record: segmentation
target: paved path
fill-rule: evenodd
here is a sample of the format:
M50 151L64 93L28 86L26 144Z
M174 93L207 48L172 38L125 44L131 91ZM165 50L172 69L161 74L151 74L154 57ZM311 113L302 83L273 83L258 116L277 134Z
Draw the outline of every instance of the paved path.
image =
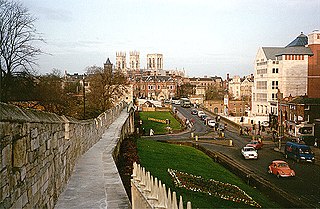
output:
M76 165L73 173L63 193L59 197L55 208L59 209L86 208L101 208L120 209L131 208L131 204L122 183L115 163L112 156L112 152L118 141L122 125L123 125L128 116L127 110L123 110L119 117L113 122L103 135L100 141L98 142L81 157Z

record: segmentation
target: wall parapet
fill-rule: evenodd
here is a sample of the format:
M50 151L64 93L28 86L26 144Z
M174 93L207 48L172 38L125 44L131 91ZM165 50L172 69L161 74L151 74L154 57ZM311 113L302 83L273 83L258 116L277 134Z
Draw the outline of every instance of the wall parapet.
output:
M27 208L40 207L53 208L56 201L71 175L74 167L78 158L94 145L99 140L106 129L118 116L126 105L123 101L115 107L98 116L97 118L83 121L68 117L30 109L24 109L11 105L0 103L0 147L1 151L0 166L0 205L5 208Z
M145 168L140 166L140 164L134 163L133 166L133 172L131 182L132 204L132 209L151 209L158 208L167 209L165 208L172 209L183 209L183 201L181 195L179 199L179 204L177 201L176 192L171 192L170 188L166 189L166 185L162 183L160 179L159 181L156 177L154 178L150 173L150 172L145 170ZM187 202L187 209L191 209L191 202Z

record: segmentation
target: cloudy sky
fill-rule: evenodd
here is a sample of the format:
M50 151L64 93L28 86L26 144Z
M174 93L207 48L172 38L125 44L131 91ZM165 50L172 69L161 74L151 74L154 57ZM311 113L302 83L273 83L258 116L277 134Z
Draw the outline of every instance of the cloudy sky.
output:
M225 77L226 73L233 75L245 75L253 73L253 64L258 48L262 46L285 46L298 36L302 32L306 35L316 29L320 29L320 0L23 0L22 2L38 20L35 25L46 41L41 47L47 54L41 56L38 61L40 74L51 72L53 68L72 73L83 73L86 67L94 65L102 66L108 57L115 64L115 52L122 51L127 53L127 61L129 61L129 52L135 50L140 52L141 68L146 67L146 55L150 53L162 53L164 57L164 69L185 69L189 76L215 75Z

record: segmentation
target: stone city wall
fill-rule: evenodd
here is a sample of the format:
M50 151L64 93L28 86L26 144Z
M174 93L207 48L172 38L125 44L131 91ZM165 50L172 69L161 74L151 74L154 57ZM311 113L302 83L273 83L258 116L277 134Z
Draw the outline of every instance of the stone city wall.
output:
M22 109L12 105L0 103L0 147L1 151L0 166L0 208L53 208L56 201L71 175L77 159L99 140L107 127L113 122L123 109L125 104L121 103L114 108L102 114L97 118L89 120L81 121L71 118L29 109Z

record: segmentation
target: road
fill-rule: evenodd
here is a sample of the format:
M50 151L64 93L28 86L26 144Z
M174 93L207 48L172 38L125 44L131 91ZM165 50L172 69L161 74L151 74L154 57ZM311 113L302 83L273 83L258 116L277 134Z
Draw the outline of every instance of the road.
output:
M259 156L258 160L244 160L240 152L240 150L250 139L239 136L238 131L233 129L228 125L228 129L225 133L226 138L233 140L234 147L223 146L206 143L201 144L207 149L220 152L225 154L231 158L272 183L290 194L293 194L297 196L304 202L308 204L313 208L320 208L320 168L319 164L305 163L297 163L292 160L285 159L282 153L274 151L275 145L270 141L264 145L262 149L258 151ZM295 170L296 176L292 178L282 178L278 179L277 177L267 173L267 168L271 161L277 159L284 160L289 163L290 167ZM196 115L191 115L191 108L183 108L179 106L175 107L187 118L191 119L193 118L195 122L193 131L199 135L203 135L213 131L212 129L204 125L203 121L199 119Z

